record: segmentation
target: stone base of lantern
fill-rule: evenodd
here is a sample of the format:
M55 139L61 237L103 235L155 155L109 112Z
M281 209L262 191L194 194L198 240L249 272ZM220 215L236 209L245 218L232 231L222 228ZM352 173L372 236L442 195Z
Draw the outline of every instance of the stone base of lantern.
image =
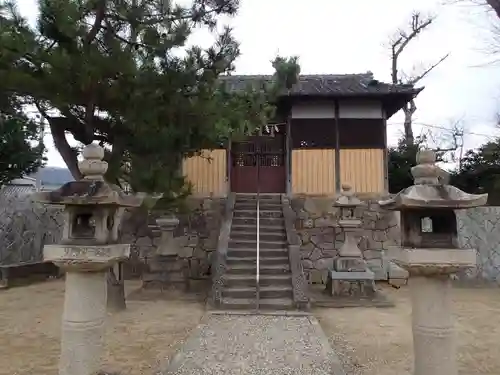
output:
M119 261L127 258L130 253L130 244L116 244L114 245L90 246L64 245L45 245L44 250L44 258L66 271L65 282L65 293L61 337L61 352L59 370L59 375L87 375L96 373L100 366L100 356L103 350L104 325L106 316L107 288L106 277L107 270Z
M361 306L385 307L393 305L376 288L375 283L375 275L367 266L365 261L361 258L344 258L340 257L335 262L335 269L328 272L326 287L322 293L331 301L316 301L315 305L319 306L340 307L354 307Z
M149 271L144 274L142 279L143 283L143 288L148 289L158 288L161 289L173 288L186 290L189 289L189 283L188 266L185 260L181 259L176 255L155 255L148 261Z
M452 310L451 283L450 274L475 266L476 260L476 251L471 249L402 249L394 259L396 263L409 271L410 277L408 282L410 289L412 304L412 326L414 346L414 375L458 375L456 353L456 341Z
M374 278L374 272L367 270L362 272L347 272L329 271L327 280L326 289L327 293L333 297L345 297L362 298L371 297L376 293Z

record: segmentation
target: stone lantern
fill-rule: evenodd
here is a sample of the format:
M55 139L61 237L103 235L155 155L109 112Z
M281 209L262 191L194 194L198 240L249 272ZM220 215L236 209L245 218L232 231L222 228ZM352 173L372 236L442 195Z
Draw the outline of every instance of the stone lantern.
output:
M130 244L118 244L118 234L120 207L138 207L142 201L138 198L125 195L119 188L104 181L103 176L107 169L107 162L103 161L104 149L96 144L90 144L83 149L84 160L79 163L79 169L83 176L82 180L69 182L55 191L36 193L36 199L42 203L64 205L64 225L61 243L44 247L44 259L51 262L66 271L64 307L62 321L61 352L59 370L59 375L91 375L99 370L100 363L99 358L102 352L107 292L106 274L110 267L129 256Z
M345 240L338 252L338 256L334 261L334 269L329 271L326 288L328 293L333 296L346 297L359 297L370 296L375 293L374 274L369 268L358 245L356 235L360 230L362 223L361 219L355 215L356 209L363 204L354 194L350 185L343 184L341 196L335 201L334 206L340 208L340 217L337 224L345 232Z
M424 150L417 153L417 165L411 169L415 184L403 190L391 199L379 202L381 207L401 212L401 247L396 249L391 255L395 263L408 271L410 276L408 281L412 300L412 323L414 347L414 375L457 375L456 350L455 334L452 319L451 274L476 266L476 252L472 249L459 249L457 238L457 223L454 210L471 208L484 205L487 201L487 194L477 195L468 194L443 182L441 169L435 165L436 157L434 151Z

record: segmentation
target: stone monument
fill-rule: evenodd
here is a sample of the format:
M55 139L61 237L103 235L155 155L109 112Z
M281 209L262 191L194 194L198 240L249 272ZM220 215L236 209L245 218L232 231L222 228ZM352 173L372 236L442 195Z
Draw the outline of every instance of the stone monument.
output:
M64 225L61 244L44 246L44 259L51 262L66 271L64 307L62 320L61 351L59 370L59 375L93 375L99 370L103 341L107 294L106 273L116 262L128 258L130 251L130 244L118 244L119 212L121 207L138 207L142 201L137 197L125 195L119 188L104 181L103 176L107 169L107 162L103 161L104 149L96 144L90 144L83 149L84 160L79 162L79 169L83 176L82 180L67 183L55 191L36 193L36 199L42 203L64 205Z
M464 269L474 267L476 263L476 251L472 249L459 249L457 238L457 223L454 210L471 208L484 205L487 201L487 194L477 195L468 194L453 186L448 185L441 178L441 169L435 165L436 157L434 151L424 150L417 153L417 165L411 169L415 184L403 190L391 199L379 202L381 207L401 212L401 224L402 238L401 247L393 249L393 262L409 271L409 282L412 304L412 324L414 347L414 375L457 375L456 342L452 316L451 282L450 275Z
M345 232L345 240L338 252L338 256L334 261L334 268L328 272L328 276L326 290L331 296L344 297L363 297L372 296L375 292L374 274L369 268L358 245L358 241L356 235L360 231L362 223L361 219L355 216L356 209L363 204L354 194L350 185L343 184L341 196L335 201L334 206L340 208L340 218L337 224Z

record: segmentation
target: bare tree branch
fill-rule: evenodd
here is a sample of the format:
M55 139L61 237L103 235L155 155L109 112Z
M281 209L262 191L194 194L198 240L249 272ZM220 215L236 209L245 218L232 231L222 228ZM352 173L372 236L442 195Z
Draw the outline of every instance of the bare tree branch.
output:
M404 73L399 71L399 58L411 42L417 38L419 34L431 25L435 20L437 16L424 16L419 12L414 12L406 29L401 29L397 31L396 35L392 40L390 44L391 56L391 79L393 84L407 84L414 85L430 73L448 57L449 53L440 58L439 60L423 69L420 73L412 76L405 75ZM407 144L414 144L415 139L412 128L412 118L417 109L415 101L411 100L403 109L404 115L404 133Z
M391 75L393 84L402 83L399 81L398 68L398 59L410 42L414 39L427 27L435 20L435 16L431 16L422 18L420 12L414 12L409 24L409 31L403 29L397 30L397 36L391 41L392 61L392 73Z
M443 56L437 61L433 64L427 67L424 71L417 75L413 77L408 79L407 83L415 85L416 84L422 79L424 78L451 55L448 52L447 54Z

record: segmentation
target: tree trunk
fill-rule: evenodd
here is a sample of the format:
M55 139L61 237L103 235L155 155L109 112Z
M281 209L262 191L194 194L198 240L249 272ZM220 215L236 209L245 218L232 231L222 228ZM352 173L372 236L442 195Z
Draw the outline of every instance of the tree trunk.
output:
M403 109L404 115L404 129L405 141L408 146L410 146L414 144L415 140L412 128L412 117L416 110L417 109L415 104L413 100L411 102L406 105Z
M500 19L500 0L487 0L487 4L494 10L498 18L499 17Z
M107 307L108 311L115 312L122 311L126 309L126 302L125 295L124 282L123 278L119 276L117 277L113 268L110 268L107 275ZM122 267L119 264L117 268Z

